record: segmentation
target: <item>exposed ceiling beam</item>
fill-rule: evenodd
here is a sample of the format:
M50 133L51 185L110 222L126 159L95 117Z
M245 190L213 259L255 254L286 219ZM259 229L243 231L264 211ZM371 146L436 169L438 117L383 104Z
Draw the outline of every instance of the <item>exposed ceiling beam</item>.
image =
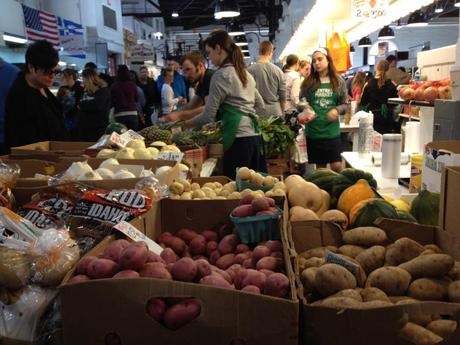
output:
M163 17L162 13L146 13L132 12L130 13L122 13L122 16L131 16L139 18L144 18L161 17L159 18Z
M161 10L160 6L157 5L157 4L150 0L145 0L154 7L161 12Z

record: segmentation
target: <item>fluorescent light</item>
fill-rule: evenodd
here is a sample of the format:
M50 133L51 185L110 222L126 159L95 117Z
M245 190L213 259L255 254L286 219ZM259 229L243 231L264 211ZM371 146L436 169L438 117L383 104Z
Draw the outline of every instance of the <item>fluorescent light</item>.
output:
M460 1L458 1L453 5L456 7L460 7Z
M238 42L234 44L236 44L236 45L241 47L242 46L248 46L248 42Z
M247 49L242 49L241 51L242 53L246 53L247 52L248 54L249 50Z
M27 39L20 37L14 36L7 34L3 34L3 38L5 42L6 41L21 44L25 44L29 41Z
M58 65L62 67L62 66L66 66L67 64L67 63L63 61L59 61L58 64Z
M216 19L225 18L229 18L236 17L240 15L240 10L239 10L237 2L234 0L218 0L216 4L215 11L215 15ZM217 18L218 15L221 18Z
M172 13L172 17L176 18L180 16L179 15L177 11L173 11Z
M244 59L250 59L252 57L248 56L244 56Z

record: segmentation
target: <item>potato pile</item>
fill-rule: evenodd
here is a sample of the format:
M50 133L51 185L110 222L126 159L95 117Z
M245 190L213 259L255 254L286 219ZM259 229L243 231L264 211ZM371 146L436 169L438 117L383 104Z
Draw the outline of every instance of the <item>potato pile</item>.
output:
M378 307L415 303L422 301L441 301L460 302L460 262L456 262L450 255L444 254L440 248L433 244L423 246L410 238L401 238L389 245L385 231L375 227L361 227L342 232L343 245L339 247L327 246L310 249L299 254L297 260L305 298L313 305L341 309L366 309ZM438 315L420 315L410 315L408 324L402 329L401 336L417 344L417 338L437 339L434 344L455 331L457 322L442 318ZM356 267L356 272L341 265L326 261L327 251L335 253L347 262L347 267Z
M87 281L91 279L116 278L129 278L146 277L197 283L221 288L236 289L256 294L263 294L275 297L288 298L290 283L288 277L283 273L284 265L283 247L281 241L269 241L263 242L251 249L248 245L240 243L238 236L232 233L232 228L223 225L218 232L209 230L204 231L200 234L190 229L181 229L174 235L168 232L162 233L156 241L165 248L159 256L149 250L144 242L135 242L131 243L123 239L112 242L104 251L100 257L92 256L85 256L78 264L76 270L77 275L70 279L68 283L75 283Z
M237 217L246 217L260 215L271 215L278 214L279 210L275 206L275 200L271 198L265 197L256 197L252 194L248 194L241 199L238 207L235 208L232 212L232 216Z
M218 182L207 182L201 186L197 183L191 183L187 180L179 179L172 183L169 188L170 193L170 199L179 200L214 200L241 199L249 195L253 196L255 198L262 198L266 196L285 196L284 189L285 187L283 182L277 182L273 187L277 189L273 189L265 193L261 190L257 190L245 189L240 192L237 191L236 182L229 182L224 185Z
M198 317L201 312L201 300L194 298L153 298L148 301L146 310L148 315L161 324L172 330L176 330L184 326Z
M260 186L261 189L267 190L264 195L268 197L281 196L286 196L286 188L285 184L275 177L268 175L269 176L264 176L260 173L246 167L242 167L238 169L237 176L240 180L256 185ZM269 190L266 189L269 188Z

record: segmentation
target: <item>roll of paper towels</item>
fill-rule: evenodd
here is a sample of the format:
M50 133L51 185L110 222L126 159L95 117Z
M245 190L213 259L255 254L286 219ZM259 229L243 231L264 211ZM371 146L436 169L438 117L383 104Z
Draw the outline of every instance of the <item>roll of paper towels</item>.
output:
M371 158L373 166L381 166L382 162L382 153L380 152L375 152L371 154ZM410 154L406 153L402 152L404 153L401 153L401 165L405 165L409 163L411 158Z
M420 153L420 122L416 121L411 121L407 122L405 127L403 127L404 132L405 136L404 145L404 152L409 154Z

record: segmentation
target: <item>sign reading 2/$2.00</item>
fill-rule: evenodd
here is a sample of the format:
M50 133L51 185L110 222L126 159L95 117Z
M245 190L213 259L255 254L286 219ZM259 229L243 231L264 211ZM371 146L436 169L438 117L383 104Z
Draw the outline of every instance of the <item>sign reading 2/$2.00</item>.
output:
M387 15L389 7L389 0L352 0L352 18L359 20L369 20L383 17Z

